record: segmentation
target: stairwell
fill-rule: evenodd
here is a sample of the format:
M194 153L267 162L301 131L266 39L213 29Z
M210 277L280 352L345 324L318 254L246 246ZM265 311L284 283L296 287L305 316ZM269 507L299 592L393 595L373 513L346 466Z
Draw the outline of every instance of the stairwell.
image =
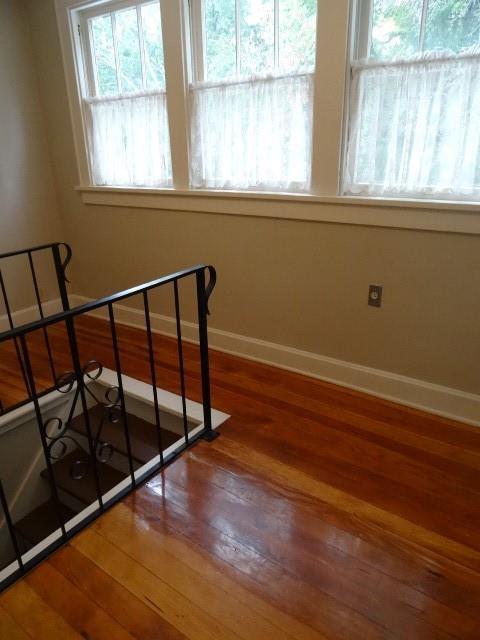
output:
M97 477L101 498L106 502L122 490L122 485L133 477L137 479L159 458L159 450L166 454L185 442L185 422L180 411L181 398L159 389L162 405L160 412L161 430L156 429L150 386L124 376L126 416L124 421L116 402L95 402L99 397L110 398L116 373L107 369L102 371L102 377L89 382L89 405L86 418L79 403L72 409L75 396L75 388L64 395L56 391L42 398L42 411L49 447L51 466L46 463L33 407L24 407L2 419L0 426L0 458L9 500L9 506L19 550L23 554L40 545L65 524L74 526L98 500ZM0 523L0 568L7 566L15 559L4 518ZM187 430L194 435L201 420L201 405L189 401L190 416L187 422ZM94 440L95 460L90 454L88 430ZM20 450L24 464L22 468L13 462L18 456ZM217 422L225 420L221 412L213 412ZM53 486L50 480L50 472L53 476Z

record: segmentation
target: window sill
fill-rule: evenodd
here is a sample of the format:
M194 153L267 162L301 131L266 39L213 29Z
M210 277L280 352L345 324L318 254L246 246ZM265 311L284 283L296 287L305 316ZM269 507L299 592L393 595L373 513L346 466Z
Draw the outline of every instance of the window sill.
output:
M480 204L471 202L416 200L346 196L322 196L303 194L203 190L189 190L107 187L80 186L75 188L80 194L84 204L206 213L334 223L472 234L480 234Z

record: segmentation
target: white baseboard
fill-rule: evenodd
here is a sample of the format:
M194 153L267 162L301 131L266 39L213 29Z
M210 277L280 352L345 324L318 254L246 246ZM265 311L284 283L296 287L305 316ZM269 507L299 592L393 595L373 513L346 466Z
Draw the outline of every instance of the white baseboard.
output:
M212 328L209 328L210 348L299 373L368 393L409 406L468 423L480 427L480 396L470 393L397 374L364 366L277 344ZM144 327L144 318L143 311L116 304L115 309L116 318L120 323L135 327ZM152 331L166 335L176 336L175 318L151 312ZM14 325L19 326L39 319L38 307L34 306L16 311L12 315ZM193 323L182 321L183 336L187 341L198 342L198 326ZM58 298L42 303L45 316L61 311L61 303ZM83 296L72 294L70 300L72 306L88 302L92 299ZM0 332L9 329L7 316L3 314L0 318ZM91 314L96 317L107 318L106 311L99 310Z
M405 405L474 425L480 427L480 396L475 394L431 383L386 371L375 369L297 349L209 327L209 343L211 348L241 357L289 370L364 392ZM118 322L130 326L144 328L144 316L143 311L115 304L115 316ZM176 336L175 318L151 313L152 330L165 335ZM193 323L182 321L182 334L187 341L198 342L198 326ZM83 296L70 295L72 304L82 304L91 300ZM97 317L106 318L106 312L98 311L91 314Z
M12 319L14 327L18 327L40 319L40 314L37 306L33 306L12 312ZM61 300L58 298L42 302L42 306L44 315L46 317L55 313L62 311ZM6 331L10 329L7 315L0 315L0 332Z

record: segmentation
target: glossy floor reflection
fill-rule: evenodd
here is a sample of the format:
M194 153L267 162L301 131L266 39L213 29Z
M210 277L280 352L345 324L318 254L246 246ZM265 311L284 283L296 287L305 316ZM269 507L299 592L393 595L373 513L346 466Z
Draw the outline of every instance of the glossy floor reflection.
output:
M0 638L91 638L292 639L479 638L480 621L480 430L293 374L212 351L213 405L232 416L213 443L201 442L112 510L0 597ZM144 337L139 330L124 328L121 333L122 359L127 375L148 379L148 362L143 360ZM174 343L155 335L160 385L175 392L178 383ZM83 353L109 362L102 322L89 320L81 327ZM185 344L187 364L187 396L200 399L197 348Z

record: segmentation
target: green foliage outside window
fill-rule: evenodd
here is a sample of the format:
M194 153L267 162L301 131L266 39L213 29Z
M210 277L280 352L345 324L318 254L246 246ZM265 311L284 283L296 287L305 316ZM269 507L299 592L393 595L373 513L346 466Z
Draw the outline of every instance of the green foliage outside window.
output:
M381 59L405 58L418 52L420 48L420 29L423 0L374 0L372 30L371 57ZM428 0L423 51L448 50L456 53L480 43L480 0Z
M90 20L94 61L98 92L100 96L112 95L120 92L128 94L144 90L164 89L165 85L163 46L161 32L160 8L158 2L141 5L141 22L142 34L139 33L139 22L136 8L122 10L115 12L115 31L117 46L118 67L115 57L113 34L113 24L111 15L96 16ZM143 72L142 69L142 55L140 47L140 34L143 42Z
M317 0L279 0L279 59L278 70L283 72L309 70L313 68L315 60L315 41ZM240 76L270 73L275 70L274 44L274 0L241 0L239 5L240 57ZM206 75L208 80L220 80L234 77L237 72L237 53L235 0L204 0L204 22L206 45Z

